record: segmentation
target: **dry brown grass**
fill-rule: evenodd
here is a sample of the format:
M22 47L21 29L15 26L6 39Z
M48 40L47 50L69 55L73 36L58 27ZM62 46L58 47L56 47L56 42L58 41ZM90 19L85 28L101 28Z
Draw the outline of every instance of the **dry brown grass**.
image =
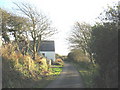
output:
M47 70L48 72L48 66L45 58L41 58L40 56L37 56L36 60L33 60L31 56L29 55L25 55L23 56L20 52L16 50L16 46L11 44L7 44L9 45L5 45L0 48L0 50L3 52L0 52L1 55L3 59L3 70L4 78L3 76L5 83L6 81L6 85L9 84L8 86L12 83L10 82L15 83L16 82L11 81L11 76L14 77L19 77L19 75L16 75L18 74L13 72L18 72L23 76L21 77L25 79L26 78L31 78L35 80L40 80L42 77L42 75L46 74ZM14 78L15 80L17 79L15 78ZM22 82L21 79L20 81ZM8 80L9 82L7 82ZM4 85L5 87L5 84Z

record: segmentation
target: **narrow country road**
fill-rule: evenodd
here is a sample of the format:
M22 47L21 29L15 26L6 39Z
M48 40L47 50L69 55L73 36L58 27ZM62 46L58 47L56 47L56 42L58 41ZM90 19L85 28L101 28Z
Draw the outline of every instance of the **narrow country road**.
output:
M65 61L65 67L64 65L63 70L60 75L59 78L58 78L49 84L46 88L84 88L83 83L82 85L82 80L80 76L78 71L74 68L74 66L69 63L66 63Z

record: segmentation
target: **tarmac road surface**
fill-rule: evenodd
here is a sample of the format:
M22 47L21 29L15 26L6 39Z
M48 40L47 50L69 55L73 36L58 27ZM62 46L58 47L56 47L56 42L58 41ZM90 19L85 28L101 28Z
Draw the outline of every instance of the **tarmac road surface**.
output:
M68 63L65 62L65 64L63 68L63 70L60 75L59 78L58 78L49 84L46 88L84 88L82 81L82 80L79 73L74 67L72 64Z

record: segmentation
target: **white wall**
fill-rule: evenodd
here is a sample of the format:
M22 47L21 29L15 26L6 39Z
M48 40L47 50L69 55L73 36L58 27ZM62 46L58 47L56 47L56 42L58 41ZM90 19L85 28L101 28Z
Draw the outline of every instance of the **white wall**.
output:
M40 54L45 53L45 57L49 59L53 59L51 60L55 61L55 52L53 51L41 51L39 52Z

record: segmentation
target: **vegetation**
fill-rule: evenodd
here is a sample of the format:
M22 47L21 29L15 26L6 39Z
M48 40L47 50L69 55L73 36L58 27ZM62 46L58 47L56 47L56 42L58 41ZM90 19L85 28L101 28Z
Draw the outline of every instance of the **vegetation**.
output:
M68 55L68 60L73 60L71 61L77 62L75 64L82 76L84 80L86 87L105 88L117 88L118 86L118 32L119 28L118 23L119 17L120 17L118 12L120 7L119 5L116 5L112 7L108 7L108 9L103 12L99 18L100 18L102 22L98 23L97 22L94 26L90 26L89 30L88 28L88 24L81 24L77 22L77 24L75 24L75 28L73 30L72 34L68 40L74 47L74 48L71 49L75 51L71 51ZM85 61L87 60L81 57L86 57L88 58L87 62ZM83 54L83 55L81 54L82 52Z
M60 58L58 59L66 60L67 56L63 55L55 54L56 59L57 59Z
M64 66L64 64L63 60L59 58L60 59L56 59L54 63L54 65L59 65Z
M68 60L79 62L80 62L84 61L82 62L88 62L89 60L89 58L79 49L73 49L68 55Z
M1 55L3 60L2 63L3 63L3 67L1 68L3 68L2 72L3 76L2 78L3 82L3 88L23 88L36 87L34 88L39 87L41 87L45 85L55 78L57 77L52 77L58 75L59 75L62 70L62 68L57 68L51 69L53 68L49 67L45 58L40 58L40 56L37 56L36 59L38 60L34 61L30 55L23 55L19 52L15 50L16 48L17 47L13 44L7 44L9 45L5 45L1 47L1 51L2 51ZM44 78L45 81L43 81ZM40 81L41 83L39 84ZM42 80L43 82L41 82ZM28 82L30 83L27 83Z
M113 87L117 87L118 73L118 51L117 53L118 47L118 37L117 33L118 35L117 26L113 23L104 23L104 24L99 26L99 24L97 27L93 27L92 37L91 40L92 38L91 42L92 41L91 45L95 47L93 47L91 48L93 53L94 53L94 57L96 61L97 64L99 64L99 76L96 76L95 80L97 83L97 87L108 87L106 88ZM101 84L99 82L105 82ZM102 34L97 34L97 33L101 33Z
M103 18L105 18L109 21L107 22L103 22L103 23L99 25L99 24L94 26L92 30L91 45L90 43L91 50L93 54L94 59L95 57L96 62L99 66L99 75L94 78L95 83L96 87L100 87L109 88L118 87L118 25L117 27L118 23L117 21L118 19L119 15L117 11L120 6L117 5L112 8L113 7L109 7L105 14L107 16ZM103 82L102 84L99 82Z
M44 87L51 81L59 75L62 70L62 68L57 66L57 64L55 68L49 66L47 60L38 55L38 53L37 53L40 46L40 43L42 39L47 38L54 34L56 30L50 25L51 23L46 16L39 12L31 5L27 3L13 3L19 8L17 9L18 13L16 14L14 14L0 8L1 17L2 23L1 22L2 28L2 39L3 44L1 48L0 49L2 58L3 68L2 66L3 76L3 88L37 88ZM15 37L14 38L14 40L11 40L11 36ZM32 44L29 38L32 38ZM22 13L22 16L19 14Z
M4 41L4 43L9 43L11 38L9 37L12 36L13 36L15 40L13 41L16 43L17 47L18 50L22 52L22 54L32 53L32 57L35 61L35 56L37 53L40 47L40 44L41 40L51 36L56 32L56 29L52 27L51 26L51 21L49 21L47 17L41 13L36 10L35 7L27 3L13 3L17 6L16 10L17 9L18 14L9 13L6 11L2 9L0 9L0 11L2 14L1 19L2 17L2 37ZM31 40L31 42L29 38L33 39ZM24 46L19 46L22 44ZM22 15L22 16L20 15L21 13Z
M62 72L62 67L64 66L61 65L51 65L54 66L49 69L49 70L54 72L49 75L54 75L52 76L56 75L60 75L61 70Z
M93 63L87 62L78 62L80 63L76 62L72 62L72 63L74 66L79 72L81 77L82 77L83 83L85 88L93 88L94 87L94 83L93 78L98 74L97 67L97 65L95 69L92 64Z
M0 8L1 17L2 23L1 22L2 34L2 46L0 49L3 62L2 61L3 65L3 88L17 88L36 87L42 87L51 80L55 78L54 76L59 75L61 71L62 68L60 68L56 74L56 70L53 69L49 66L47 61L46 58L42 58L38 53L38 48L39 50L41 40L49 37L55 33L55 28L51 27L50 23L51 23L46 16L39 12L31 5L27 3L13 3L18 7L17 10L18 14L11 13L7 11ZM11 36L13 37L14 40L11 40ZM19 14L22 13L22 16ZM32 40L29 39L32 38ZM45 79L44 81L42 80ZM41 82L40 84L38 83Z
M77 49L75 48L82 50L80 51L84 52L84 54L88 56L89 60L93 63L94 63L92 56L92 54L91 50L89 46L91 34L91 30L92 30L90 25L86 23L82 23L76 22L72 31L72 33L69 38L70 39L68 39L71 44L71 46L70 47L74 49L74 48Z
M35 56L38 50L39 50L41 39L49 36L53 35L55 31L55 29L53 29L50 25L50 23L46 16L45 16L40 13L33 7L31 7L33 6L27 3L18 3L20 4L14 3L18 8L18 10L24 14L29 20L30 26L27 27L29 27L29 31L30 35L33 40L33 48L32 46L33 54L33 58L35 61Z
M102 21L92 26L90 24L86 23L82 23L76 22L70 36L68 40L70 44L71 51L66 58L66 56L61 56L57 54L56 55L57 58L53 66L49 66L47 61L46 58L42 58L37 52L40 46L39 46L42 39L49 37L54 34L56 30L52 27L51 27L50 23L51 23L46 16L38 12L32 5L25 3L14 3L18 8L19 13L18 14L14 14L0 8L1 17L2 23L1 22L3 44L0 48L2 59L3 66L2 68L3 88L38 88L43 87L59 75L62 70L62 68L64 65L63 59L72 62L77 69L80 73L83 79L86 88L117 88L118 86L118 31L120 28L119 23L120 25L119 19L120 21L120 15L119 13L120 5L115 5L112 7L109 6L107 10L106 10L101 14L99 18ZM15 40L11 40L10 36L13 36ZM29 38L32 38L32 43ZM21 11L22 15L21 17L20 13Z
M86 87L84 88L92 88L93 86L93 78L95 75L93 74L97 74L96 70L97 72L97 66L93 66L93 65L90 61L88 57L79 49L73 49L68 55L67 61L72 62L70 63L74 65L74 66L79 72L82 78L84 86Z

